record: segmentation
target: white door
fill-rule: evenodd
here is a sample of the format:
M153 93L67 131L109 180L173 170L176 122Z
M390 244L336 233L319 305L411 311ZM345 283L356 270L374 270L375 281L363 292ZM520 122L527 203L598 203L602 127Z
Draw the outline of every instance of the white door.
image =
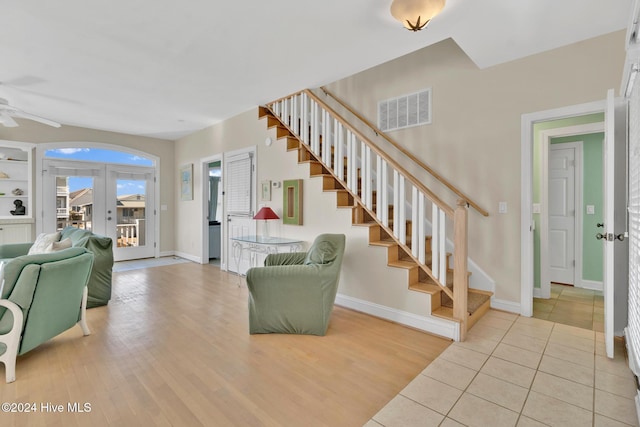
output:
M116 165L106 165L106 235L113 240L114 258L117 261L155 257L155 218L156 214L154 199L154 169L136 166Z
M576 152L575 147L567 147L563 144L554 144L550 146L549 157L549 261L550 281L553 282L573 285L575 281L575 167Z
M224 195L224 202L227 215L227 252L228 256L227 263L227 270L243 275L252 264L249 251L240 251L238 245L234 246L233 237L256 235L256 225L253 219L255 208L255 177L254 150L246 152L225 154L223 162L224 177L223 182L225 190Z
M598 236L605 244L604 277L605 341L607 357L614 357L614 332L620 332L627 325L628 271L628 251L626 209L627 202L626 187L626 102L615 99L613 90L608 90L605 114L604 182L604 236Z

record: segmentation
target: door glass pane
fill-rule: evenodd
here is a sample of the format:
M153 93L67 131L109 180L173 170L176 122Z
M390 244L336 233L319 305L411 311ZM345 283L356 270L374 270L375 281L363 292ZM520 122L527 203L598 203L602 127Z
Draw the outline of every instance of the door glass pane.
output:
M56 229L60 230L67 226L71 226L82 229L93 230L93 189L94 185L92 177L72 176L56 176Z
M146 180L133 180L117 179L116 184L117 192L116 203L117 215L116 227L117 245L118 248L146 246L146 216L147 212L146 199Z

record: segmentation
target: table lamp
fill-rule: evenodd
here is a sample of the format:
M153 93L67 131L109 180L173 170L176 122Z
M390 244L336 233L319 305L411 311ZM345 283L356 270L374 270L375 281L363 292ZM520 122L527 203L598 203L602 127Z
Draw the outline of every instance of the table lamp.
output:
M279 219L278 215L270 208L265 206L261 208L253 218L255 220L264 220L263 236L266 238L269 238L269 232L268 225L267 221L270 220Z

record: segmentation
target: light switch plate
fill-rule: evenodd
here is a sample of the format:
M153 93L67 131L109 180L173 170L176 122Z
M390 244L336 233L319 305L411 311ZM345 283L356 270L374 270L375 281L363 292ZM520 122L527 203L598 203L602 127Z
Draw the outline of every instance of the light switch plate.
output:
M498 212L502 214L507 213L507 202L499 202Z
M541 211L541 207L540 203L534 203L532 207L534 215L535 214L539 214Z
M589 215L594 215L595 213L595 206L593 205L586 205L586 214Z

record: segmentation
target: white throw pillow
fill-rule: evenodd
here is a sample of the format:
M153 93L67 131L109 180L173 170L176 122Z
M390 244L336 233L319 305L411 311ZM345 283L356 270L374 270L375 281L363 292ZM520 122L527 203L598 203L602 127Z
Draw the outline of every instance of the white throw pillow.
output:
M72 242L70 238L66 238L58 242L53 242L51 246L51 251L57 251L69 248L73 247L72 246Z
M52 244L59 241L61 236L61 232L59 232L49 234L41 233L28 251L28 255L39 254L50 252L52 247Z

